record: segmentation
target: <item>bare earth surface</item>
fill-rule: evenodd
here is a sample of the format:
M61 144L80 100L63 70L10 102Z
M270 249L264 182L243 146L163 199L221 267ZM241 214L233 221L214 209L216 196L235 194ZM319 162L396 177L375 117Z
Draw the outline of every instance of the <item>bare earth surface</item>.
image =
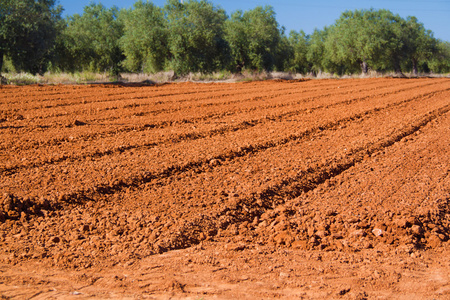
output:
M383 79L272 81L246 83L170 84L156 86L120 85L0 87L0 299L258 299L281 298L308 299L450 299L450 79Z

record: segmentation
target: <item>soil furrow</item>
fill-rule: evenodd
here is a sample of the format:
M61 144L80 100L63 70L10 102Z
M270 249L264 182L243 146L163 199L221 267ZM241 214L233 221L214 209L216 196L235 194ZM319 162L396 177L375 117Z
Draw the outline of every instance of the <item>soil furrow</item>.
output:
M156 98L149 95L144 97L146 97L153 102L149 104L146 100L146 104L153 106L156 104L163 106L167 106L169 104L174 103L178 110L187 108L178 106L183 102L188 102L191 107L193 103L203 100L208 100L216 98L221 99L221 98L234 97L238 94L241 98L244 95L237 90L230 94L220 94L216 96L207 95L206 97L195 97L195 99L186 98L183 94L179 94L183 97L177 100L172 97L168 97L168 99L163 101ZM97 106L96 115L97 121L99 117L98 114L102 112L107 112L114 111L120 109L126 108L126 106L131 106L137 101L131 94L127 94L127 98L117 100L110 100L117 102L118 106L110 107L112 106L105 107L101 109ZM257 97L267 97L267 91L262 90L258 90L258 92L255 96L255 92L250 91L246 92L254 95L246 99L244 97L244 101L252 101L259 99L261 99ZM67 109L59 113L50 115L42 115L38 117L41 119L46 119L50 117L67 117ZM105 101L98 101L98 97L95 97L93 104L100 104ZM282 90L287 93L286 88L283 89L279 88L275 90L270 89L269 91L274 92ZM226 104L222 102L217 103L217 101L209 103L214 105L216 104ZM75 114L84 113L83 111L73 111L75 112L70 112ZM133 101L133 104L122 104L128 101ZM89 103L79 103L84 107ZM297 88L289 86L289 89L294 90ZM160 96L164 99L167 98L167 94L163 96ZM11 104L7 108L12 109ZM146 114L152 114L152 112L146 112ZM40 106L41 111L46 111L41 108ZM108 120L103 118L99 118L103 120ZM88 111L89 114L93 112ZM21 105L20 108L24 108ZM33 108L34 110L38 108Z
M0 113L0 163L0 273L0 294L8 296L108 297L117 291L132 290L130 297L151 295L157 298L214 296L238 299L243 290L262 297L353 298L357 299L416 294L418 281L421 291L418 297L446 299L449 264L447 251L450 239L450 81L446 79L365 79L313 81L297 83L268 82L228 85L177 84L157 87L76 87L68 86L0 87L0 101L22 101L31 107L74 103L65 107L23 111L16 105ZM147 98L158 94L174 94L156 99L165 103L152 106ZM116 105L117 109L90 115L88 105L102 110ZM79 95L92 102L85 107L75 104L84 100ZM48 117L66 110L67 116ZM95 104L95 98L112 102ZM49 118L30 121L32 116ZM184 96L183 91L198 93Z
M64 155L59 157L44 161L18 165L1 169L1 172L6 176L10 175L22 169L40 167L45 165L58 163L66 161L74 161L83 160L87 158L98 158L103 156L117 154L126 151L142 149L149 149L159 145L170 144L175 144L183 141L192 140L196 140L246 129L253 127L257 125L262 125L267 122L282 122L285 118L293 116L304 112L308 109L303 109L299 111L292 111L273 116L256 119L242 122L234 126L229 126L201 133L190 133L178 135L157 142L153 142L135 145L120 146L116 148L103 151L95 151L80 155ZM333 123L329 127L329 124L320 124L311 131L324 130L334 127L361 117L367 114L373 113L379 110L388 108L399 105L422 98L427 99L446 90L422 94L412 98L389 104L384 107L378 107L373 110L365 111L359 114ZM269 142L271 146L286 143L294 139L298 139L300 136L292 136L280 141L280 140ZM339 106L342 102L322 107L318 106L308 110L310 113L319 109L329 109L330 107ZM357 98L344 101L346 104L351 104L357 101L361 101L368 98ZM258 146L253 148L268 149L267 145L263 147ZM215 157L217 160L221 157Z
M42 188L47 185L50 193L57 192L59 199L68 202L77 202L92 198L97 194L111 194L132 187L137 187L152 181L167 178L194 170L201 172L210 168L211 163L236 160L237 158L262 152L268 149L285 145L294 141L305 139L316 132L320 132L325 129L330 130L341 128L358 120L371 117L371 114L364 111L363 113L339 120L326 126L313 127L311 130L301 131L297 134L292 134L286 137L276 140L267 141L261 144L251 144L247 146L241 146L237 151L233 150L215 155L207 156L203 159L191 161L184 165L175 164L165 168L158 167L162 171L152 172L148 172L145 168L141 169L137 169L125 178L121 174L119 177L110 175L102 181L104 183L97 183L98 177L92 184L87 184L90 188L83 190L78 189L73 185L75 189L73 192L54 191L52 187L56 179L52 176L45 180L51 180L46 183L40 179ZM67 173L68 168L63 164L58 172ZM374 109L372 112L379 114L384 110ZM117 170L115 173L120 174L122 169L116 166ZM108 164L109 158L101 168L104 169ZM16 175L23 178L24 174L20 173ZM393 105L391 109L396 108ZM79 183L83 184L84 180ZM36 171L31 172L36 174Z
M248 223L258 219L264 214L270 215L269 211L303 194L315 189L316 187L348 170L372 155L379 153L403 139L414 134L432 121L450 112L450 104L444 107L431 112L420 118L413 123L402 128L395 133L388 136L373 144L355 149L344 158L340 160L332 159L321 165L315 166L301 171L293 177L285 178L281 181L247 198L238 198L229 204L223 203L219 212L211 215L206 215L196 218L176 229L175 235L172 231L167 231L160 238L160 250L164 251L186 247L199 243L202 239L198 232L193 232L192 227L204 232L203 237L214 235L232 224L234 228L238 228L241 223ZM312 241L310 247L319 246L316 242Z
M257 91L259 92L255 97L254 92L252 97L238 100L231 100L230 104L235 102L239 103L243 101L245 102L248 101L254 102L256 100L263 100L267 101L269 96L263 91ZM115 106L117 107L107 107L103 110L97 110L95 113L95 121L105 121L110 119L112 120L117 119L117 116L113 116L109 118L103 118L99 116L99 112L106 111L113 113L116 109L123 109L124 107ZM165 112L163 111L171 112L171 111L164 107L163 110L159 112L157 111L144 112L141 110L138 112L141 117L146 115ZM179 101L174 101L171 97L169 102L175 102L177 107L172 112L176 112L182 110L184 110L191 107L179 107ZM206 104L215 106L219 105L228 104L228 103L214 101ZM67 117L67 110L62 113L58 114L50 117ZM323 89L321 89L321 94L314 94L315 98L322 96L329 96L330 93L323 94ZM285 95L291 94L285 89L283 89L283 93L274 94L279 96L282 95L287 96ZM344 94L349 93L355 91L344 91L345 86L343 86L342 91L340 90L339 94ZM192 99L187 99L183 98L182 102L189 102L189 104L193 103ZM168 103L162 102L157 105L167 106ZM363 88L359 90L359 92L372 89ZM43 116L41 118L47 119L51 116ZM196 105L198 106L192 108L198 108L203 107L200 105ZM210 96L201 99L211 99ZM301 94L306 91L297 91ZM76 114L84 112L73 112ZM295 90L295 86L294 88L290 88L291 90ZM90 111L87 113L92 114L92 112ZM199 99L196 99L196 103ZM242 97L242 94L239 95Z
M148 125L148 121L146 124L134 126L120 127L114 130L109 131L109 135L115 135L120 132L124 134L133 131L145 131L151 128L158 128L176 125L172 122L163 121L159 123L149 124ZM62 138L54 138L49 141L50 145L58 145L62 143L71 142L78 142L79 138L87 140L104 137L104 134L108 135L108 132L96 133L94 137L92 134L82 136L75 139L66 137ZM211 120L219 118L226 116L228 117L232 117L233 113L228 111L219 115L215 114L208 116L203 116L197 119L189 119L183 118L179 121L174 123L179 124L201 122L211 118ZM364 100L364 97L360 98L361 99L355 98L346 101L356 100L354 101ZM306 103L302 100L298 101L292 102L296 104ZM276 105L271 105L265 109L272 109L278 106ZM36 143L34 142L30 145L30 149L36 147ZM39 143L39 147L47 146L45 144ZM255 109L251 109L246 112L251 112ZM313 102L317 102L317 99ZM168 117L170 118L170 114ZM35 135L36 133L32 134ZM91 129L88 130L91 131Z
M228 84L211 84L197 85L190 83L185 84L169 85L159 85L158 88L150 87L149 89L156 92L156 95L148 95L151 97L178 96L188 95L183 88L189 85L196 91L191 93L205 93L227 91L231 91L239 93L243 90L246 94L253 89L261 90L261 86L254 84L236 84L232 85ZM94 88L100 88L103 92L117 87L105 86L97 86L79 87L69 86L70 92L63 93L71 99L83 99L80 103L85 102L85 96L74 97L72 90L88 90ZM138 94L142 94L142 87L140 88L125 88L126 93L118 89L117 93L104 93L106 97L109 97L119 95L126 95L128 99L133 93ZM320 86L320 89L324 89L329 85L339 85L338 81L334 80L330 80L326 81L322 81L320 85L315 83L309 84L309 88L315 88ZM40 103L43 101L49 101L52 99L39 99L36 97L42 97L42 92L35 94L21 94L28 98L33 98L35 102ZM98 101L98 97L93 96L89 91L85 91L86 95L93 98L95 103ZM263 88L271 87L277 84L277 81L268 81L269 84L264 86ZM295 82L289 84L292 85L303 85L307 80L302 80ZM177 91L176 93L172 92L168 93L164 91L170 90L172 86ZM343 87L352 85L346 82L340 83ZM2 94L8 98L12 98L6 93ZM7 101L8 104L12 104L16 102ZM158 94L158 91L163 89L165 90ZM58 103L60 103L62 99L58 98ZM17 97L12 91L13 97ZM376 84L371 82L370 82L367 84ZM182 101L186 101L184 96ZM222 95L218 94L219 98ZM34 107L37 108L44 108L42 107ZM114 99L110 101L117 101ZM10 87L11 90L14 88Z
M251 88L247 87L242 87L237 89L233 89L226 84L222 85L218 88L213 85L211 89L200 89L196 88L192 91L186 93L185 90L179 89L184 85L182 84L176 87L176 92L170 92L166 84L164 91L162 92L155 91L155 94L151 94L147 96L133 96L133 94L138 95L142 94L141 88L129 89L125 92L119 91L116 93L108 93L108 87L102 87L103 89L105 99L99 101L98 97L93 96L87 90L86 95L71 97L70 93L67 94L70 102L64 103L61 97L54 99L48 99L44 97L43 99L34 99L31 103L35 102L40 104L40 106L31 107L28 109L36 109L61 107L75 105L85 103L83 104L102 102L119 102L125 100L135 100L141 98L165 98L169 97L171 99L175 96L181 96L183 100L181 101L190 101L186 99L186 95L190 95L202 93L217 93L216 97L220 97L223 96L222 92L231 90L235 93L239 93L239 90L244 90L245 94L251 92ZM49 104L42 106L45 102L55 101L53 100L57 100L54 105L49 105ZM8 102L8 104L12 105L20 101L14 102ZM83 100L73 102L73 99L81 99ZM153 91L154 91L154 88L149 88ZM173 102L173 100L169 100L169 102ZM93 89L93 86L89 87ZM32 95L27 97L33 97ZM92 98L92 101L88 100ZM43 95L38 96L42 97ZM120 98L113 98L118 97Z

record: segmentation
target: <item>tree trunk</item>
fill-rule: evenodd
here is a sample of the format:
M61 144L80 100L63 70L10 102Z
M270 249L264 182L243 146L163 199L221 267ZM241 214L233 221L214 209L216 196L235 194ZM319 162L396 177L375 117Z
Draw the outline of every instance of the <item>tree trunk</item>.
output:
M3 66L3 62L4 52L1 48L0 51L0 73L1 71Z
M418 76L418 70L417 61L416 59L412 59L412 64L413 72L414 76Z
M403 78L403 77L407 77L402 73L399 59L398 59L394 57L393 63L395 74L396 72L396 75Z
M8 83L6 79L7 78L5 78L1 75L1 71L3 66L3 59L4 51L0 49L0 85L6 84Z
M44 73L42 62L40 65L39 63L39 67L38 74L41 76L43 76L45 72Z
M366 75L368 71L368 66L366 62L367 61L363 61L360 63L362 74Z
M244 69L245 63L243 61L241 62L237 62L236 67L236 72L237 74L241 74L243 67Z

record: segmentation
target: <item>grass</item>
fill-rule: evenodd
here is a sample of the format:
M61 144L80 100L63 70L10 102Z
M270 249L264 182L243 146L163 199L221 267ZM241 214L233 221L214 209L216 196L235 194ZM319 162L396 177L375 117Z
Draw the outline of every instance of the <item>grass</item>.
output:
M16 85L26 85L43 83L43 81L41 77L27 73L6 73L2 75L7 81L8 83Z
M105 74L102 74L90 72L79 72L71 74L72 73L56 73L46 72L43 76L37 75L33 75L29 73L25 73L6 73L0 74L6 79L8 84L15 85L45 84L78 84L100 82L108 81L110 77Z
M161 83L174 81L176 76L174 72L173 71L169 71L167 72L159 72L154 74L136 73L124 73L120 74L121 78L121 81L128 82L150 82Z
M298 79L331 79L364 78L399 77L399 75L392 72L386 73L382 73L374 71L370 71L366 74L356 74L339 76L335 74L320 72L316 74L300 74L285 72L268 72L264 71L260 72L245 70L240 74L234 74L228 71L223 71L206 74L204 73L191 73L184 76L177 76L173 71L161 72L155 74L131 73L123 73L116 77L112 77L105 73L96 73L87 71L72 73L59 73L47 72L43 76L26 73L18 73L10 72L1 74L6 80L8 84L15 85L46 84L79 84L102 83L112 82L147 83L184 82L188 81L197 82L248 82L275 79L293 80ZM419 77L449 78L450 74L424 74L420 73ZM404 73L406 78L415 78L416 76L411 73Z
M219 71L221 72L216 72L208 74L209 73L190 73L186 78L190 81L207 81L205 82L212 81L223 81L228 80L232 77L232 73L228 71Z
M96 73L88 71L82 71L84 72L66 73L53 73L49 72L45 73L43 77L45 82L49 84L81 84L86 83L105 82L109 82L109 76L105 73Z

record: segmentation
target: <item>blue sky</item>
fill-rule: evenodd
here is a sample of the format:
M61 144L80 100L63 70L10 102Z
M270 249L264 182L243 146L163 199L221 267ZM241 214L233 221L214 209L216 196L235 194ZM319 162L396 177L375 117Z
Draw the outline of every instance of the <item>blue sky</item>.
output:
M280 25L285 27L287 33L291 30L301 31L302 29L307 34L311 34L315 28L321 29L325 26L333 24L343 11L347 10L362 9L387 9L404 18L408 16L416 16L420 22L424 24L426 28L433 31L435 37L443 40L450 41L450 0L430 0L426 1L412 0L343 0L339 1L325 0L300 1L288 0L276 0L261 1L251 0L215 0L210 2L222 7L229 14L238 9L245 10L251 9L259 5L271 5L274 9L277 15L277 20ZM84 6L88 5L92 0L58 0L65 10L63 16L71 15L77 13L82 14ZM130 8L136 1L134 0L95 0L96 3L100 2L107 7L116 6L120 8ZM162 7L167 2L164 0L154 0L153 3Z

